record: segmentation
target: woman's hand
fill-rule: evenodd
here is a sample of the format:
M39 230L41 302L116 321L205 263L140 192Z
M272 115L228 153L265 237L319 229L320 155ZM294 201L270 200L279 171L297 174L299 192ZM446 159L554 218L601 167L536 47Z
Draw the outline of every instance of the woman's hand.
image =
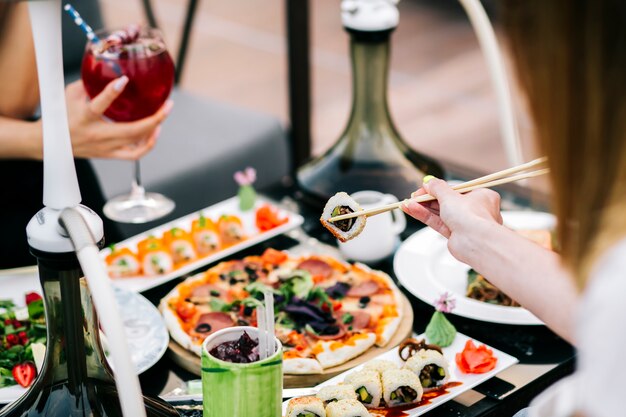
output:
M108 84L101 93L89 101L81 80L67 85L66 90L66 96L70 131L74 156L81 158L110 158L136 160L148 152L155 144L160 132L160 125L172 109L173 103L170 99L153 115L133 122L107 122L103 117L104 112L122 92L128 81L125 75Z
M502 225L502 218L500 212L500 197L498 193L487 189L479 189L463 195L452 189L445 181L434 178L424 184L422 188L415 192L412 197L428 193L438 199L433 202L417 203L411 200L408 204L402 206L403 211L434 229L448 239L448 247L453 256L466 263L470 254L475 248L472 241L482 234L481 228L490 225Z

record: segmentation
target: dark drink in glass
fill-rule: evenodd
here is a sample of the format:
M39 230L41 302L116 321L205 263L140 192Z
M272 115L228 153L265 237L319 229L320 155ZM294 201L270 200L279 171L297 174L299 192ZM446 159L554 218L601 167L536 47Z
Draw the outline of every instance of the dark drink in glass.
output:
M148 28L140 31L127 29L109 34L104 31L101 35L102 41L98 44L88 43L83 59L81 72L84 85L88 95L92 98L99 94L109 82L123 75L128 77L129 81L122 93L105 112L106 116L115 121L133 121L152 115L161 107L168 97L172 89L174 77L174 65L160 34L157 30Z

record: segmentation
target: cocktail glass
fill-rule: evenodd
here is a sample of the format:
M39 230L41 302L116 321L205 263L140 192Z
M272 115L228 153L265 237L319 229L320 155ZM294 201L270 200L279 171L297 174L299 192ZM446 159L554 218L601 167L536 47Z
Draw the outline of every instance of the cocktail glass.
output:
M165 103L172 89L174 77L174 65L165 45L159 29L130 27L116 32L105 31L97 32L100 43L88 42L83 59L81 73L83 82L88 95L92 98L99 94L109 82L123 75L127 76L129 80L122 93L105 112L106 117L117 122L130 122L152 115ZM135 163L135 174L130 193L111 198L103 208L104 214L113 220L126 223L143 223L158 219L170 213L176 204L170 199L158 193L146 192L141 181L139 159Z

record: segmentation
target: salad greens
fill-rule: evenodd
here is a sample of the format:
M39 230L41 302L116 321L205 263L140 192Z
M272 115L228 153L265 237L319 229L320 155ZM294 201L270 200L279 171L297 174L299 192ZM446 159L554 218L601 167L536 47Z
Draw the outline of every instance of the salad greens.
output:
M24 378L25 373L22 369L33 367L34 359L32 349L33 344L37 343L46 344L46 332L44 306L41 296L35 293L29 293L25 295L26 307L17 307L12 300L0 300L0 388L19 384L23 386L29 386L34 378L34 372L31 377Z

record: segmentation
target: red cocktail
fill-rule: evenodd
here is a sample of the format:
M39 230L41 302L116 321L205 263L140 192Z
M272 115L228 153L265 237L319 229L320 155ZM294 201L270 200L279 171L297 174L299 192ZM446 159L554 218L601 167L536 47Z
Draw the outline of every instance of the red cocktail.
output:
M131 26L126 29L110 33L104 32L98 34L98 42L88 42L82 64L82 79L87 94L93 99L112 81L124 75L128 77L128 82L119 96L104 113L111 121L126 122L138 120L154 114L165 103L172 89L174 78L174 65L158 30L149 28L140 30L135 26ZM176 204L168 198L158 193L146 192L141 183L139 159L135 163L135 176L130 193L112 198L103 207L104 215L116 221L130 223L143 223L160 218L170 213Z
M88 95L92 98L99 94L109 82L123 75L128 77L129 81L122 93L105 112L106 116L115 121L133 121L152 115L161 107L168 97L172 89L174 77L174 65L158 30L152 29L135 30L131 28L121 31L100 34L102 41L98 44L88 43L82 64L82 79Z

